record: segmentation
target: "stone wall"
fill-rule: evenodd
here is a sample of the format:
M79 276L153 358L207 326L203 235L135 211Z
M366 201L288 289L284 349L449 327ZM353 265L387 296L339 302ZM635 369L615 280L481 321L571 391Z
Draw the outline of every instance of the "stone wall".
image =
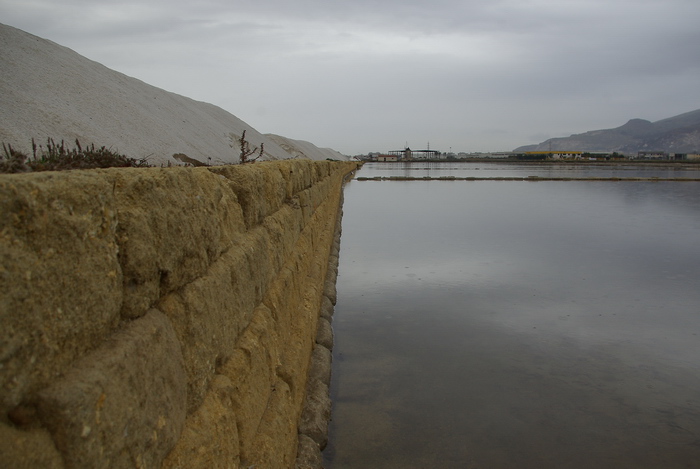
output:
M199 467L294 468L297 449L324 443L312 433L314 416L302 415L311 358L326 353L315 342L330 326L318 314L329 307L332 257L344 176L356 169L355 163L298 160L207 168L116 169L0 176L0 451L4 467L195 468ZM312 376L307 387L313 387L325 377ZM300 421L310 435L298 436Z

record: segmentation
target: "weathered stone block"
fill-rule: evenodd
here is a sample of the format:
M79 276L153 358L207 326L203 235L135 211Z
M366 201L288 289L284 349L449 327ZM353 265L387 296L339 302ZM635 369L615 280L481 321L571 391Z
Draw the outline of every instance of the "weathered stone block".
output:
M180 349L176 336L167 318L157 310L151 310L147 315L130 323L101 347L78 361L63 378L39 393L38 402L39 417L52 434L55 443L69 468L95 467L102 468L158 467L180 437L186 414L186 381Z
M306 400L299 423L299 433L306 435L315 441L319 446L321 450L326 447L328 440L328 424L331 414L331 402L329 396L329 389L327 385L317 380L309 380L306 390Z
M331 324L326 318L320 317L318 323L316 338L316 343L320 345L329 350L332 350L334 343L333 332Z
M63 461L50 436L46 430L33 428L25 430L15 429L0 422L0 464L3 468L22 469L60 469L64 468Z
M270 312L266 307L261 305L255 311L249 325L238 342L231 358L219 368L219 372L230 380L232 389L228 402L236 416L241 445L240 451L243 458L248 458L252 450L252 443L257 433L276 379L276 368L278 364L279 347L283 345L275 334L275 326Z
M303 160L295 160L293 161L279 162L279 171L286 183L285 185L287 198L291 198L296 194L306 189L312 185L312 175L314 162Z
M320 317L321 317L332 323L332 319L334 312L334 305L328 297L324 295L322 299L320 313Z
M122 272L117 258L118 248L116 242L117 217L111 182L100 173L73 172L66 174L49 172L37 174L0 175L0 335L0 415L5 415L7 411L48 383L77 357L97 346L117 325L122 299Z
M266 233L265 237L275 249L272 250L273 256L273 268L275 272L279 271L287 260L291 255L296 245L296 243L304 227L304 222L300 208L296 209L287 204L275 213L265 218L262 225Z
M261 294L261 279L266 273L256 269L248 259L261 251L238 247L228 251L212 266L206 274L187 285L179 291L168 295L159 302L159 307L170 319L180 341L187 371L188 405L188 412L193 412L202 402L208 390L210 381L217 371L217 363L223 363L231 357L236 347L236 342L248 325L256 305L256 296Z
M279 169L280 164L273 165L252 164L244 165L212 167L208 170L225 177L231 190L235 193L242 209L246 227L249 229L259 224L267 216L277 211L284 202L287 197L285 188L286 184Z
M236 388L228 377L218 374L212 381L210 390L201 406L192 415L188 416L180 439L174 449L163 462L162 469L214 468L219 467L238 468L240 462L239 439L236 420L236 416L233 411L232 398L236 393Z
M312 202L310 194L310 189L307 189L296 194L295 197L298 197L298 202L303 216L304 224L308 223L313 215L316 208Z
M297 422L295 417L298 413L297 406L286 383L281 380L277 380L269 397L263 417L260 422L259 427L248 453L240 459L244 467L277 468L289 468L294 466L295 455L298 442L297 437Z
M339 258L336 256L330 255L328 261L328 265L329 265L326 276L325 281L328 284L336 285L337 281L338 270Z
M330 350L322 345L316 344L313 349L310 360L308 381L316 380L320 381L328 386L330 386L332 354Z
M321 451L319 445L312 439L304 434L300 434L297 452L297 457L295 465L295 469L323 469L323 461Z
M324 296L328 298L334 306L337 302L337 293L336 284L331 282L325 281L324 286L323 292Z
M123 316L133 318L142 315L160 297L192 281L204 273L229 245L234 237L244 231L243 214L238 200L226 181L204 168L149 168L130 171L111 171L115 179L114 188L119 210L118 240L120 247L119 257L123 272L124 292Z

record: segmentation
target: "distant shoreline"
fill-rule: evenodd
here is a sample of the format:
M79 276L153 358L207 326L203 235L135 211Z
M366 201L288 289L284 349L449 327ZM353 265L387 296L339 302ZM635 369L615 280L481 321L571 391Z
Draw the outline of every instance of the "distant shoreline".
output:
M577 165L590 166L596 165L611 166L629 166L674 167L681 170L684 165L694 170L700 168L700 160L696 161L680 160L576 160L548 160L544 161L540 160L535 161L531 160L520 160L508 158L499 159L495 158L476 158L472 159L456 159L452 160L442 159L399 161L367 161L364 163L379 163L383 164L404 163L416 164L435 163L453 163L457 164L470 163L501 164L514 164L540 166L561 165L568 165L573 166Z
M673 178L651 177L560 177L538 176L514 177L469 177L447 176L434 177L428 176L421 177L401 176L376 176L374 177L356 177L355 180L360 181L460 181L528 181L532 182L555 181L615 181L658 182L700 182L700 178Z

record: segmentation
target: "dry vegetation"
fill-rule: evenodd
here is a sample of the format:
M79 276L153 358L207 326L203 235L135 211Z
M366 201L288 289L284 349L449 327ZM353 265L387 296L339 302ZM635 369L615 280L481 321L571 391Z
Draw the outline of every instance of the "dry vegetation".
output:
M49 137L45 147L37 145L32 138L32 157L22 152L15 150L11 145L3 143L3 154L0 154L0 173L17 173L39 171L54 171L80 169L87 169L117 167L150 167L146 159L135 159L122 155L103 146L98 148L93 144L83 148L78 140L75 141L75 147L71 149L67 148L63 140L59 145Z

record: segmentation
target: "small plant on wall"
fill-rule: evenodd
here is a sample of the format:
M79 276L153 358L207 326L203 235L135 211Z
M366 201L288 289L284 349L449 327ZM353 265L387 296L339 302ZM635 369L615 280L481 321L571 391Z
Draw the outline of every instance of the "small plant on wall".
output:
M9 144L2 143L2 154L0 154L0 173L13 173L37 171L52 171L117 167L148 167L149 165L146 159L136 159L128 157L103 146L98 148L93 143L84 148L76 138L74 148L68 148L62 140L59 144L49 137L45 147L37 145L32 138L32 157L16 150Z
M251 150L249 142L245 138L246 130L244 130L239 140L240 148L240 162L241 164L254 162L263 156L264 146L262 142L259 149L256 147ZM256 153L259 155L251 159L251 155Z

